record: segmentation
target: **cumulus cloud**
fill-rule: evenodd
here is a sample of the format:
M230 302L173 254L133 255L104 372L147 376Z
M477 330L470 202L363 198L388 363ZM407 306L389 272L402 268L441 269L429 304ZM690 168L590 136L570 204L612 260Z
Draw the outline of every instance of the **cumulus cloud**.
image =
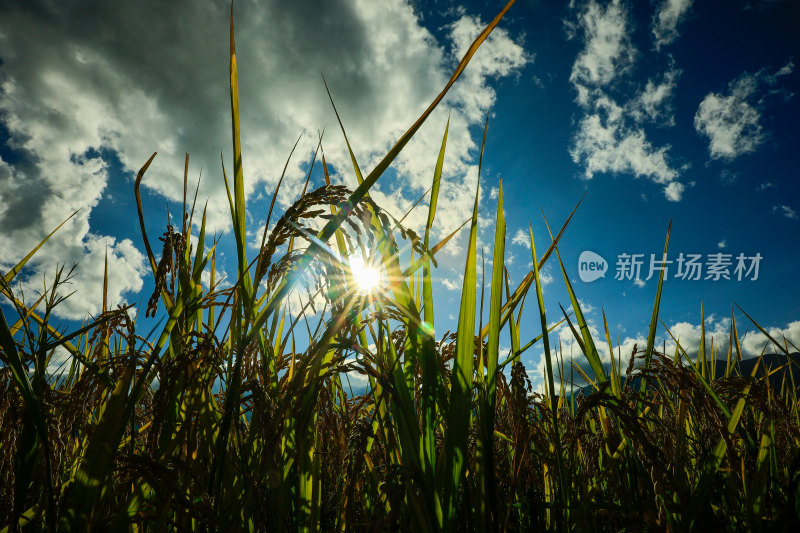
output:
M578 298L578 302L581 310L584 315L586 315L594 311L595 307L593 306L589 303L582 299ZM571 305L568 311L569 311L573 310L572 309Z
M190 152L192 171L205 170L198 198L208 200L208 231L228 230L227 201L220 174L220 150L231 168L228 78L228 2L219 1L200 3L129 3L27 2L0 7L0 118L10 135L9 146L22 157L14 163L0 161L2 269L7 269L73 210L83 208L36 257L32 276L39 276L57 261L81 260L81 270L96 271L107 251L121 274L114 281L120 296L138 291L145 273L141 254L105 229L90 226L90 214L110 185L131 189L131 177L109 176L106 154L116 155L124 171L136 172L154 150L159 153L142 183L150 192L174 201L183 197L183 154ZM439 43L421 24L409 3L399 0L378 3L367 0L301 1L282 4L275 1L236 4L236 27L245 186L246 195L271 192L298 133L328 127L324 151L336 182L354 185L351 164L318 73L324 73L363 171L367 173L443 87L452 69L485 22L462 11L447 28L447 38ZM499 27L487 40L439 110L429 120L393 166L401 180L379 184L372 194L398 213L427 189L449 110L451 121L435 233L452 230L471 207L478 173L473 170L477 147L468 127L480 123L495 97L492 80L518 72L531 58L508 32ZM305 135L289 165L279 200L285 207L298 196L317 133ZM66 317L80 318L92 299L73 297L74 305L62 308ZM406 220L412 226L424 224L424 210L418 209ZM74 285L82 293L92 282L80 274Z
M644 89L628 104L629 115L638 122L651 122L666 126L675 126L674 111L672 104L672 98L681 71L673 66L664 72L660 80L648 79Z
M582 4L574 27L583 33L584 47L574 62L570 79L577 93L576 100L582 111L570 150L571 159L583 168L585 178L590 179L599 173L618 173L647 178L663 186L665 197L671 201L680 201L684 186L677 181L679 173L669 160L669 145L655 146L648 138L644 125L672 126L674 122L671 102L680 71L671 64L660 77L648 79L643 88L621 102L613 94L620 83L629 83L628 75L639 54L630 38L633 27L627 7L618 0L603 6L593 0Z
M664 193L666 198L671 201L676 202L681 200L683 192L685 188L684 184L674 181L667 184L664 189Z
M640 358L647 345L647 331L613 341L613 353L609 351L604 334L592 319L588 317L587 326L593 339L601 361L606 368L610 369L612 354L617 367L624 375L635 346ZM680 345L681 351L696 362L703 339L701 324L682 321L671 324L668 332L659 327L653 347L671 357L677 349L676 340ZM565 322L550 333L551 348L559 360L563 360L565 380L570 379L571 361L592 377L592 371L569 325ZM709 359L713 351L717 359L726 359L730 341L730 318L719 318L710 314L705 321L705 349ZM780 349L760 332L740 333L739 341L742 358L756 357L764 353L781 353ZM777 326L765 328L770 336L791 352L797 351L800 341L800 321L793 321L783 327ZM530 373L535 386L541 387L545 370L544 352L529 357L535 368ZM572 376L576 386L586 385L575 371ZM554 364L554 373L558 380L558 369ZM744 327L736 321L740 332Z
M702 325L685 322L676 322L669 327L669 333L664 333L664 340L668 342L667 353L674 353L677 341L682 349L693 359L697 356L702 340ZM717 351L724 345L727 351L727 343L730 337L730 318L725 318L718 320L712 315L706 318L706 350L710 352L712 341Z
M579 16L579 26L584 30L585 46L576 59L571 72L570 81L585 86L600 86L608 84L632 65L637 52L630 41L628 14L626 9L619 0L614 0L604 8L599 3L592 1L586 4Z
M683 21L692 3L692 0L663 0L659 5L657 11L653 16L652 25L652 31L654 43L654 47L658 50L665 46L670 44L676 40L679 35L678 28L679 23Z
M751 76L747 76L734 83L728 96L710 92L702 101L695 116L694 124L698 133L708 138L710 156L715 159L723 158L732 159L742 154L754 151L764 140L759 111L747 101L754 93L757 86L756 80Z
M792 321L784 327L776 326L765 328L769 335L787 349L790 353L796 351L800 345L800 321ZM769 353L780 353L780 349L775 346L770 340L759 331L746 336L742 342L742 349L748 356L759 356L762 352Z
M530 235L521 229L518 229L514 235L512 239L512 244L518 245L523 247L529 249L531 248L530 241Z
M695 324L687 322L676 322L669 327L670 334L663 332L658 335L659 343L666 343L667 353L674 353L676 348L675 339L679 342L682 349L694 360L698 356L703 337L701 324ZM706 339L706 348L709 358L713 345L717 358L726 358L731 338L731 321L729 317L718 318L711 314L706 319L705 329ZM737 319L737 328L740 333L739 341L742 352L742 357L746 358L759 356L763 353L779 353L780 349L759 331L742 333L743 325ZM765 328L768 333L777 341L784 345L784 341L788 341L787 347L789 352L796 351L791 345L800 346L800 321L794 321L784 327L774 326Z
M720 93L711 92L706 95L700 104L694 118L694 126L698 134L709 139L709 153L712 159L731 160L743 154L753 152L763 143L766 137L761 122L761 111L764 105L763 87L772 87L778 82L778 78L793 72L794 64L790 62L773 74L768 74L764 69L754 74L746 72L728 84L726 92Z
M127 302L126 295L141 290L146 269L143 255L129 239L119 239L91 231L89 225L89 212L97 203L107 177L107 168L98 158L73 157L73 162L58 161L45 154L38 163L13 168L3 164L9 172L0 175L0 187L4 192L0 202L6 206L1 215L3 231L0 235L0 246L5 252L0 260L0 269L7 271L21 259L75 210L83 208L71 219L42 247L34 258L33 266L17 288L31 300L31 296L42 293L53 282L56 271L63 266L67 272L75 263L79 264L60 289L62 294L73 293L52 311L59 316L80 319L85 318L87 313L95 315L101 311L105 265L108 261L108 286L107 297L110 307ZM57 140L43 128L30 142L54 151L64 149ZM52 162L46 173L41 171L45 162ZM68 184L75 188L64 188Z
M717 319L713 316L706 318L706 349L710 355L712 342L718 358L725 358L727 353L730 341L730 318ZM670 331L690 357L697 358L702 340L702 330L700 324L693 324L686 322L677 322L670 327ZM743 358L756 357L764 353L781 353L780 349L758 330L740 334L739 342ZM796 351L796 346L800 346L800 321L789 322L785 327L775 326L765 328L771 337L787 348L789 352ZM674 352L675 344L667 334L667 353ZM744 328L737 319L737 328L740 332Z
M443 286L449 291L461 291L463 287L462 286L462 280L451 280L446 278L442 278L441 281Z
M552 273L552 269L551 264L548 263L540 272L540 283L544 286L549 284L554 281L554 277ZM532 268L532 261L531 266Z
M587 179L591 179L595 174L607 172L632 174L637 177L649 177L655 182L667 185L678 176L677 170L672 169L667 159L667 147L656 148L647 140L645 132L641 129L627 130L621 121L608 114L598 113L585 116L579 124L579 130L575 137L575 143L570 153L574 162L583 164L585 168L584 174ZM673 186L672 193L680 199L680 190Z
M773 208L773 212L776 212L790 219L798 219L798 215L796 211L792 207L785 205L774 205Z

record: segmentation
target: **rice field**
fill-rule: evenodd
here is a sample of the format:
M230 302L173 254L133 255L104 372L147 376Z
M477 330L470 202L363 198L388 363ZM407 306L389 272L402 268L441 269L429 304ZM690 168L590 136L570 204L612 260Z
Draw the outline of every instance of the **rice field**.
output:
M158 323L151 332L140 331L129 307L107 308L91 322L71 332L57 328L50 319L71 272L62 268L49 290L36 302L23 301L11 284L37 249L1 277L0 288L8 306L0 310L0 528L4 531L641 531L780 531L800 528L800 407L789 348L773 338L774 357L760 359L744 373L736 320L732 320L728 352L719 354L703 340L698 358L689 357L677 341L676 353L662 353L655 345L663 278L658 282L647 345L635 348L626 365L601 360L598 345L620 355L605 326L605 337L593 339L557 248L569 219L543 244L530 239L533 269L519 284L512 284L504 269L506 232L502 183L498 193L489 291L477 293L484 271L477 248L478 196L464 229L468 233L457 331L436 329L432 280L437 254L459 230L438 243L431 241L448 132L445 127L431 186L426 228L422 236L407 228L369 198L373 186L456 81L481 44L513 4L512 0L474 41L444 89L373 170L364 176L353 155L356 189L331 184L322 149L314 156L328 184L305 192L275 222L255 256L247 256L245 226L244 171L240 147L237 65L231 20L230 71L233 168L223 169L237 254L235 281L222 286L216 272L216 242L209 241L196 198L185 198L183 218L158 237L160 250L146 233L139 189L155 154L140 168L135 185L141 231L156 288L144 312ZM574 333L591 373L573 367L589 385L581 394L569 395L560 348L549 343L555 311L545 309L539 271L549 262L561 271L574 313L562 316ZM520 355L535 346L546 354L546 389L534 391ZM354 393L344 376L355 373L367 377L368 389ZM50 362L58 351L68 351L68 365L55 377ZM542 326L533 332L520 327L525 305ZM303 308L288 307L289 294L299 290ZM500 336L511 341L511 356L500 356Z

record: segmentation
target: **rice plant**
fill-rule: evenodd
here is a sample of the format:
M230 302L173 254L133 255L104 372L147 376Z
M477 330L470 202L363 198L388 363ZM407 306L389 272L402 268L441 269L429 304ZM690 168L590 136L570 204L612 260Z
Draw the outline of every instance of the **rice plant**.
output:
M205 232L205 215L186 203L180 224L165 227L158 258L145 229L139 187L155 154L142 167L134 181L142 235L156 287L144 313L159 320L155 329L143 334L128 307L109 309L104 299L100 316L72 332L58 330L50 320L71 272L61 269L49 290L35 302L25 302L11 284L37 249L1 277L0 288L15 316L0 311L0 525L4 531L76 530L333 531L413 530L420 531L754 531L800 527L800 411L788 348L772 338L782 357L779 367L767 368L761 358L744 374L736 322L733 318L724 372L715 366L718 354L704 343L695 362L677 341L675 354L661 353L655 345L663 278L659 280L646 348L633 351L627 369L602 364L597 342L618 354L605 327L605 339L593 339L557 249L569 217L541 255L530 232L533 269L514 290L504 268L505 226L502 183L498 194L487 323L474 328L485 294L478 295L478 192L470 220L457 331L436 331L432 277L437 254L456 233L435 244L431 240L449 126L445 127L433 177L426 228L421 237L378 206L367 194L465 69L474 53L512 5L511 0L475 40L440 94L371 172L364 176L350 151L358 186L353 190L330 183L321 144L313 163L321 165L327 185L304 192L264 234L256 257L248 257L245 239L244 167L240 147L237 65L231 18L230 71L233 165L230 177L223 165L237 255L235 282L223 288L216 276L216 253ZM551 343L539 272L549 260L560 267L575 314L565 315L592 373L575 367L592 389L577 396L567 395L561 349ZM547 371L545 392L534 391L520 356L534 345L544 350ZM530 289L536 297L541 329L523 332L521 318ZM365 375L370 386L357 394L345 382L348 372ZM55 376L50 363L55 353L68 353L68 366ZM500 358L500 335L511 338L511 356ZM301 295L300 308L288 305L293 290Z

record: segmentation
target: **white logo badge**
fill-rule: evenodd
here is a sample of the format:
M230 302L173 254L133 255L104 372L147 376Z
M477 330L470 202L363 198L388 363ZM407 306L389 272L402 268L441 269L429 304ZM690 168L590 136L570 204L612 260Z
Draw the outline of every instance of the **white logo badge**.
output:
M587 283L592 282L599 278L604 277L608 269L608 265L604 258L598 254L590 251L583 251L579 257L579 276L582 281Z

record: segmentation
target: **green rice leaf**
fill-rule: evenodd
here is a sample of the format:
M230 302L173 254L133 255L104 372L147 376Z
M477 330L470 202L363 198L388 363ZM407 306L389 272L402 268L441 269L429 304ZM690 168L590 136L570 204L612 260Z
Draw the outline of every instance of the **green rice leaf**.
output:
M442 498L446 532L454 529L457 512L457 496L466 465L467 437L472 407L472 398L474 335L476 312L478 203L480 186L478 181L468 244L458 323L456 354L453 365L449 405L447 413L447 431L445 439L444 464L444 475L442 481Z

